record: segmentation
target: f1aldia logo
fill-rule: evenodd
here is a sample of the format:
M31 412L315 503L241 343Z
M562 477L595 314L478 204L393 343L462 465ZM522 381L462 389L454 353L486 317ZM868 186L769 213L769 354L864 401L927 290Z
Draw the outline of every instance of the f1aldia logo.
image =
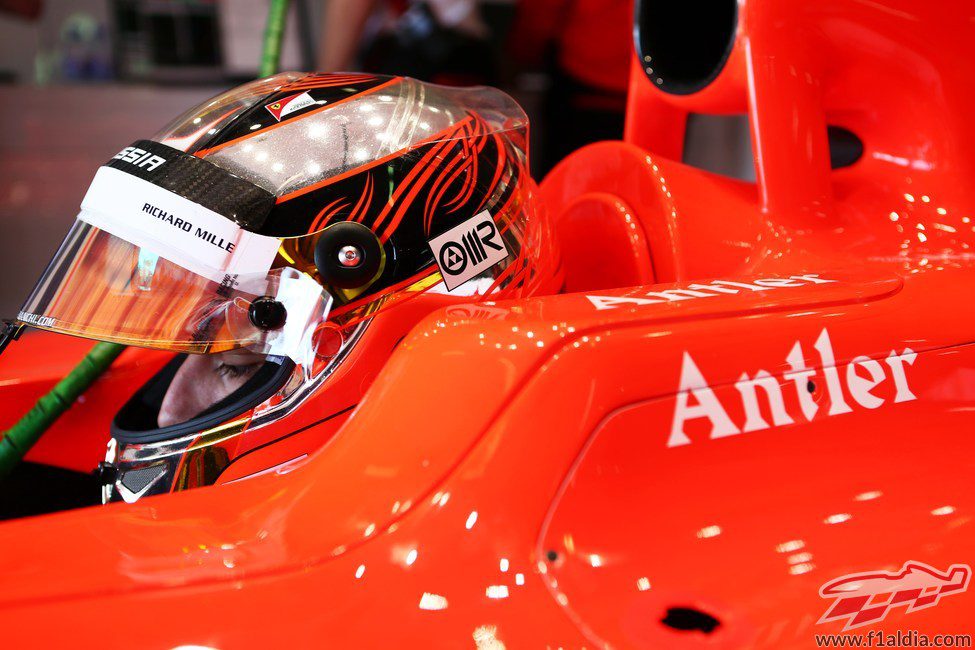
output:
M433 239L429 242L448 291L452 290L463 283L497 264L508 256L507 248L494 221L489 212L484 211Z
M883 620L892 608L905 606L908 614L918 610L935 606L943 596L959 594L967 590L972 573L970 565L953 564L944 573L922 562L911 561L905 563L898 572L877 571L849 574L829 581L819 589L821 598L835 600L817 623L824 623L845 619L844 631Z

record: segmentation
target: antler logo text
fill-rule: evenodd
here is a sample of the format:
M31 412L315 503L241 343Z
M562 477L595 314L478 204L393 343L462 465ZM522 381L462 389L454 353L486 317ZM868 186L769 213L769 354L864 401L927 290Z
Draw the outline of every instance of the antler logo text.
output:
M907 369L914 364L917 356L913 349L893 350L881 361L864 356L855 357L843 367L837 365L828 331L824 328L813 345L820 359L819 370L807 367L802 342L795 342L785 360L789 369L779 379L761 368L750 375L744 371L734 385L740 398L745 417L743 422L734 422L689 353L684 352L668 447L690 444L691 440L685 431L685 426L696 419L710 422L710 438L713 439L795 423L797 419L812 420L821 406L814 398L808 387L814 378L823 380L828 398L828 416L850 413L857 407L876 410L887 401L873 391L887 380L894 383L893 403L916 400L908 384ZM796 393L799 413L789 413L783 393L783 385ZM771 416L771 423L766 419L760 406L760 394L764 394L764 401Z

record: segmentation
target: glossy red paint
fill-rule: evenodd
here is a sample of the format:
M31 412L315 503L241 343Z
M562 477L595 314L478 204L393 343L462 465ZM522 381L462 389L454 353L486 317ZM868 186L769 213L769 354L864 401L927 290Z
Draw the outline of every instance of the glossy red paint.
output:
M104 459L108 428L115 413L135 387L143 384L169 359L169 355L131 347L123 353L97 383L90 388L42 437L29 453L29 460L87 472ZM4 406L0 413L0 430L6 430L73 368L91 348L92 342L84 339L50 335L40 332L28 331L5 351L0 366L0 391Z
M567 279L582 293L440 310L426 318L399 345L341 427L319 435L304 458L291 447L251 470L299 458L256 478L176 494L0 524L0 613L10 645L38 644L248 647L293 645L495 647L811 647L816 632L839 632L842 622L815 624L831 603L819 596L820 585L851 572L895 570L912 560L940 569L974 560L975 450L970 436L975 389L971 246L974 242L970 105L974 24L966 3L748 2L740 3L736 45L713 86L687 96L665 95L637 69L632 79L628 142L595 144L567 158L541 185L541 196L562 226ZM675 161L687 111L748 110L755 143L758 184L718 177ZM91 425L68 418L51 437L88 458L103 443L118 389L158 360L152 353L130 352L79 409L91 409ZM962 593L917 613L896 609L872 630L972 633L975 594ZM85 345L42 335L21 343L17 369L43 350L47 366L4 387L25 402L56 378ZM824 150L826 124L840 124L862 137L865 154L851 167L831 171ZM678 630L661 623L673 608L696 609L720 622L711 633ZM68 464L52 442L39 458Z

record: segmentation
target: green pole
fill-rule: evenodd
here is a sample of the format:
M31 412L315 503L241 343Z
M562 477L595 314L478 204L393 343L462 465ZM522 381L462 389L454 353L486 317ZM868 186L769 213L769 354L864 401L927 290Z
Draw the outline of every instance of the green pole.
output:
M7 475L20 461L25 453L34 445L48 427L56 421L74 402L110 365L126 347L122 345L102 342L95 345L76 367L46 394L40 398L30 411L0 437L0 478Z
M259 71L259 77L267 77L278 72L282 47L283 37L289 4L289 0L271 0L269 10L267 22L264 35L262 56Z

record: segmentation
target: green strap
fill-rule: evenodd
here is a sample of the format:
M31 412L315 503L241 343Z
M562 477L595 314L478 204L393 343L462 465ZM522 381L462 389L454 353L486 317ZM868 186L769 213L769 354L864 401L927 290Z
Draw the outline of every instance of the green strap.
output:
M19 462L27 451L34 445L48 427L56 421L75 401L111 364L126 347L112 343L97 343L74 369L45 395L40 398L31 410L0 437L0 477L7 475Z
M259 71L259 77L265 77L275 74L279 69L284 31L289 4L289 0L271 0L264 37L262 56Z

